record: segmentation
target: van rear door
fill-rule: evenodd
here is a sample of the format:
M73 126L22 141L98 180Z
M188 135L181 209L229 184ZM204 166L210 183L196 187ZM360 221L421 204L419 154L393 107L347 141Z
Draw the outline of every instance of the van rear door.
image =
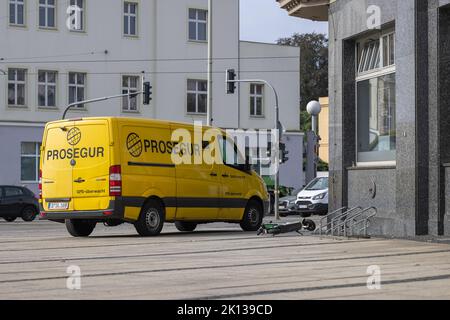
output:
M110 151L112 138L110 136L109 124L107 120L99 120L95 119L78 122L68 131L68 140L72 147L73 151L72 174L72 190L73 208L77 211L103 210L108 208L110 199L109 192Z
M70 160L60 158L61 153L68 149L67 134L68 132L67 125L71 126L73 125L68 123L60 124L56 124L52 124L47 127L46 135L44 138L41 157L42 191L44 198L44 209L47 210L71 209L70 201L72 197L72 168L70 164Z

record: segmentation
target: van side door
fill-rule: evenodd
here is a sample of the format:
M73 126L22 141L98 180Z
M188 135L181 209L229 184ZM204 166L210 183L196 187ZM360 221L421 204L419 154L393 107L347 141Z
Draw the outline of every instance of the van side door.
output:
M241 220L243 216L245 208L247 204L246 194L249 176L250 175L243 170L243 165L245 160L239 152L234 142L230 138L223 137L219 138L221 148L223 162L220 166L220 178L222 186L221 201L222 203L219 215L220 220Z
M178 154L188 154L187 161L189 157L188 163L176 164L176 171L177 191L176 193L177 209L176 220L203 221L209 221L218 219L219 210L221 199L221 183L219 175L219 167L215 164L209 164L204 161L196 164L194 156L199 156L203 148L198 142L193 141L189 142L184 142L176 144L173 151ZM187 128L193 138L193 132ZM177 130L174 126L171 130Z

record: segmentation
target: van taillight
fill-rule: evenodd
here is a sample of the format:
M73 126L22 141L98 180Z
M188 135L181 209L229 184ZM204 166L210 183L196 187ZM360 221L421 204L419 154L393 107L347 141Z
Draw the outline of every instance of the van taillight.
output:
M109 186L109 190L110 196L114 196L114 197L123 195L122 194L122 182L121 171L121 167L122 166L118 165L116 166L112 166L110 167Z
M42 170L39 170L39 199L42 199Z

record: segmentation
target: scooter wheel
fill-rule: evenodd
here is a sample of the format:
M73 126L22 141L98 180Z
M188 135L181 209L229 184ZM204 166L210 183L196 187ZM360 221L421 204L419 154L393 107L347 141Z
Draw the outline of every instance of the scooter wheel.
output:
M316 224L311 220L307 219L305 220L304 220L303 224L305 229L309 231L315 231L316 229Z

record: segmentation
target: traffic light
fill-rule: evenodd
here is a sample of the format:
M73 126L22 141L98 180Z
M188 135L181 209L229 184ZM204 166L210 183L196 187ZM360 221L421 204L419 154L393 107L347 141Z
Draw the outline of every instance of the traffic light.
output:
M282 164L286 163L289 159L288 155L289 153L289 152L286 148L286 144L284 143L280 143L280 163Z
M233 94L235 93L236 85L236 81L235 83L236 78L236 74L234 69L229 69L225 72L227 72L227 76L226 80L227 84L227 94Z
M145 105L149 105L151 100L152 100L151 96L152 94L152 90L151 92L152 87L150 82L144 82L143 85L143 104Z

